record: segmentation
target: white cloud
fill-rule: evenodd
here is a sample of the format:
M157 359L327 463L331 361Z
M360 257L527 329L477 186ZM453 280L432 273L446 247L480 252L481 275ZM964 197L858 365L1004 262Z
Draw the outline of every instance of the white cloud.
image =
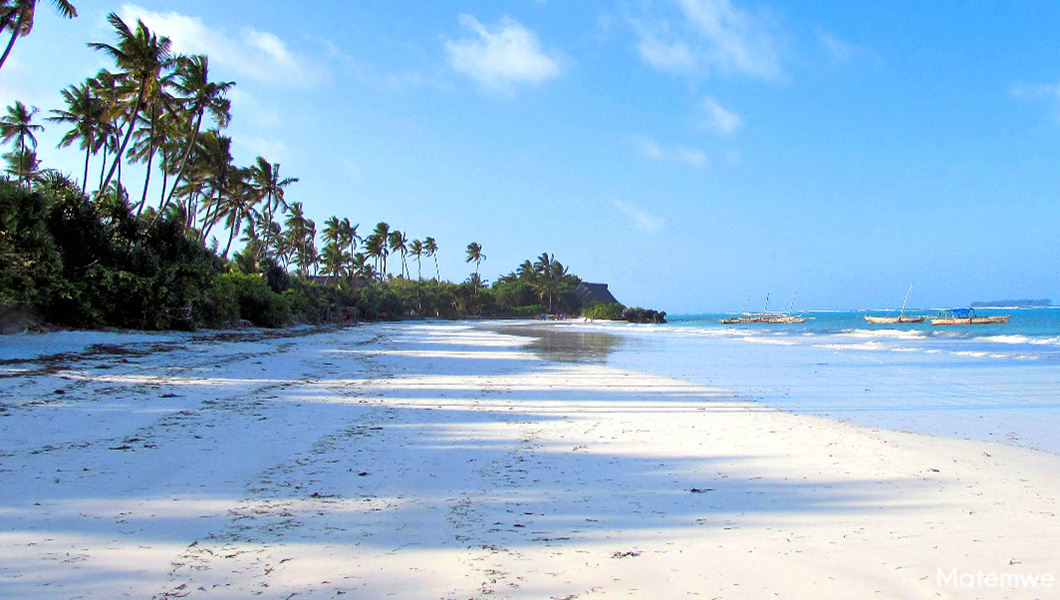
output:
M643 210L630 203L622 201L614 201L614 206L618 212L630 220L633 225L637 228L648 233L656 233L662 230L665 226L665 219L659 216Z
M557 76L562 72L556 55L550 56L542 51L536 33L508 17L503 18L492 28L482 24L471 15L461 14L460 23L476 35L474 37L445 41L445 47L449 63L452 68L473 78L488 90L511 94L515 84L535 84Z
M742 126L742 120L738 115L724 108L713 97L706 97L701 105L703 116L701 123L703 128L719 132L724 135L731 135Z
M326 79L328 72L291 52L286 43L276 35L247 27L241 29L234 35L223 29L207 26L200 18L173 12L154 12L132 4L124 4L119 11L119 16L133 28L138 18L153 32L170 37L175 52L187 54L204 54L210 56L211 66L229 69L242 76L283 86L290 85L310 85Z
M677 10L677 19L665 19L653 16L630 21L639 37L637 48L643 60L657 69L689 75L707 74L713 71L731 74L739 74L764 79L773 79L779 77L781 70L773 39L764 20L735 6L728 0L671 0Z
M817 32L818 39L829 55L836 61L845 62L855 60L867 60L878 63L882 62L881 57L877 54L869 49L851 42L841 39L829 33L818 27Z
M657 161L682 163L692 167L699 168L705 166L707 162L707 156L703 151L693 148L683 148L667 149L647 137L635 135L633 140L640 152L645 156Z

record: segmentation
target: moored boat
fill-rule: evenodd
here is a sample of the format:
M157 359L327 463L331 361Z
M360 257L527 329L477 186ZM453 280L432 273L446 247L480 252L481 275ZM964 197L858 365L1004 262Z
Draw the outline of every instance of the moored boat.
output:
M793 324L804 323L807 319L800 314L792 314L795 293L792 297L792 303L787 313L773 311L773 312L768 311L769 300L769 296L767 293L764 312L752 313L744 312L740 316L724 318L719 321L723 324L739 324L758 323L781 324Z
M867 322L875 324L919 323L926 320L926 316L905 316L904 312L905 310L909 295L913 287L912 283L904 300L899 316L895 317L885 316L877 316L865 315L864 317Z
M931 325L970 325L993 324L1003 324L1009 321L1010 315L1002 315L980 316L971 308L960 308L956 309L949 309L941 311L938 316L931 319Z

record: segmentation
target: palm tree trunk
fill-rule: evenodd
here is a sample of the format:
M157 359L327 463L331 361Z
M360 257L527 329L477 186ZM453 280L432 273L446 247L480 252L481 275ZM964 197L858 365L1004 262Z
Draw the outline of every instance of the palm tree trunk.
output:
M141 200L137 212L138 217L146 204L147 197L151 176L151 170L153 162L154 150L152 149L149 155L146 172L145 182Z
M182 181L188 159L192 153L200 128L203 115L203 111L200 111L197 117L196 124L182 157L174 182L173 187L165 201L167 203L172 200L172 197ZM161 211L164 205L158 209Z
M127 145L131 138L134 128L135 119L139 112L146 92L146 80L142 80L138 94L137 100L126 124L127 128L124 138L113 164L101 188L105 189L110 182L120 165L122 156L124 156Z
M26 12L24 9L20 14L19 19L12 30L12 34L2 56L0 56L0 69L1 69L9 56L25 22Z
M234 238L238 229L238 227L241 221L235 221L231 229L230 237L221 258L225 258L227 261L227 256L233 243Z
M84 172L82 188L82 194L85 195L87 188L87 180L89 172L89 162L91 154L91 142L88 149L86 149L86 154L84 168Z

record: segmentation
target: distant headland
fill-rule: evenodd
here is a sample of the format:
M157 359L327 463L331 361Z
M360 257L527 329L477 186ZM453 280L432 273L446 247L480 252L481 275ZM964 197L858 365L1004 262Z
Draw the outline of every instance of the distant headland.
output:
M1021 308L1039 308L1052 306L1052 301L1049 299L1020 299L1016 300L979 301L973 302L970 306L976 308L992 307Z

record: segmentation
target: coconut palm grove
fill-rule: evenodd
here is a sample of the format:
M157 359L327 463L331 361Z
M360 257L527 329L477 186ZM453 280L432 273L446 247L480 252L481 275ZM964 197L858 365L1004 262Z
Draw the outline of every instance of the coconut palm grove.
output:
M62 90L63 106L44 109L13 100L0 117L0 139L6 145L4 179L0 184L0 317L21 325L45 323L71 327L111 326L142 329L188 329L246 324L269 327L390 318L528 317L583 314L595 318L660 321L662 314L606 302L584 305L577 292L581 280L546 252L489 285L478 274L486 255L480 243L439 242L427 232L411 234L382 221L369 230L347 215L330 217L320 227L305 215L303 202L295 200L299 178L261 156L248 166L233 164L232 139L224 134L230 115L232 82L211 80L208 56L176 54L169 39L153 32L141 21L129 24L111 12L112 39L89 44L113 65ZM21 37L31 34L36 0L0 1L0 43L5 43L0 70ZM37 134L45 127L65 128L59 147L83 154L83 171L74 175L42 166L37 157ZM437 254L464 251L471 274L458 284L445 279L438 267ZM144 176L142 193L132 198L124 184L132 164ZM52 7L64 17L76 18L76 6L64 0L55 0Z

